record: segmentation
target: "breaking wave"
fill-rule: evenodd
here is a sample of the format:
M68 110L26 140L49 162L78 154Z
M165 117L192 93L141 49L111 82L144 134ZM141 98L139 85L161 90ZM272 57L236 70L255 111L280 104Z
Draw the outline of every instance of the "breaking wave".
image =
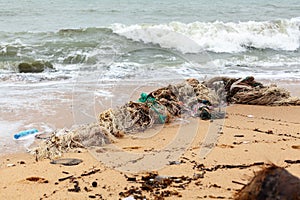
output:
M221 21L209 22L195 22L186 24L179 22L172 22L168 24L159 24L155 25L145 24L128 25L118 24L113 24L111 27L113 32L135 41L141 41L145 43L150 43L157 44L165 48L173 48L185 53L196 53L202 51L210 51L220 53L229 53L242 52L251 49L268 49L288 51L293 51L298 50L300 43L300 18L298 18L275 20L277 21L265 21L259 22L253 21L241 22L237 23L231 22L226 23Z

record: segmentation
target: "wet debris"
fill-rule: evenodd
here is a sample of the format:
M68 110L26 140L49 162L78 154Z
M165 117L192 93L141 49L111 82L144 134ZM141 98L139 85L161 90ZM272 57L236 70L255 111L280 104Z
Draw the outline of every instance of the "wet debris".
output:
M244 137L244 135L240 134L236 134L238 135L234 135L234 137Z
M85 186L84 189L84 191L89 192L93 191L92 190Z
M220 196L208 195L209 198L214 199L225 199L227 197Z
M240 181L234 181L233 179L232 183L233 183L245 186L247 184L243 183L239 182Z
M179 165L183 163L184 162L178 161L169 161L169 165Z
M74 187L67 190L70 192L80 192L81 190L81 188L79 186L79 182L78 181L74 181Z
M300 160L285 160L283 161L289 164L300 164Z
M272 165L264 169L255 174L255 175L250 182L241 189L235 196L235 200L252 200L279 199L283 199L300 200L300 179L297 177L291 174L284 168Z
M266 131L263 131L257 128L256 128L252 130L254 131L264 133Z
M94 169L88 172L83 173L82 172L81 177L86 176L88 176L96 173L100 171L100 169Z
M40 134L36 134L35 137L37 139L42 140L46 140L51 138L51 133L38 133Z
M220 188L222 187L216 184L211 184L213 185L209 185L209 188L213 187L216 188Z
M193 168L193 169L197 169L201 171L210 171L208 172L216 171L220 169L235 169L233 168L243 169L255 166L262 166L267 165L266 163L262 162L255 162L251 164L246 164L232 165L228 164L222 165L217 165L213 167L209 168L206 167L202 164L198 164L196 163Z
M198 180L200 178L204 178L205 171L201 171L200 173L194 173L193 178L194 180Z
M19 161L18 163L22 165L22 164L26 164L25 161Z
M291 147L294 149L300 149L300 145L292 145Z
M72 175L69 176L61 178L58 179L59 182L66 181L64 180L70 179L75 177Z
M127 181L136 182L136 177L127 177Z
M183 176L168 176L160 175L156 172L152 172L141 176L142 177L134 177L135 181L140 186L132 186L129 188L124 188L125 191L119 193L120 197L125 198L144 199L145 199L147 195L150 199L157 199L155 200L163 199L167 197L175 196L172 198L181 197L181 193L176 190L179 189L185 189L192 181L196 182L199 178L203 178L203 174L199 173L193 175L193 177ZM125 176L129 182L131 177Z
M49 183L49 181L44 178L40 177L30 177L26 178L27 181L39 183Z

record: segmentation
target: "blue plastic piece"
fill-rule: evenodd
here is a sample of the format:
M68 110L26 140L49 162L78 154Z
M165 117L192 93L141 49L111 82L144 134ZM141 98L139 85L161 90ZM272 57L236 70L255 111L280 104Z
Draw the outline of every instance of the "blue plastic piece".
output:
M39 131L36 129L30 129L28 130L22 131L14 135L14 139L20 139L18 138L22 137L32 134L36 133Z

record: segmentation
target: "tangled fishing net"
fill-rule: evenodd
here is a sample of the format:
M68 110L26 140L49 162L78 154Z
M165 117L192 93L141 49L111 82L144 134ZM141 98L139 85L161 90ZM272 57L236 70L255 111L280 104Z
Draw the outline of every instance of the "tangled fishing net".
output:
M195 79L187 79L182 83L160 88L147 94L142 92L140 99L137 102L129 101L122 106L114 109L109 109L100 113L98 123L89 124L67 130L64 129L52 134L47 140L41 142L37 148L32 151L36 153L38 158L52 158L61 156L61 153L69 151L75 148L79 148L97 146L102 146L106 144L111 143L127 134L142 131L151 127L155 124L163 124L168 123L179 117L199 117L202 119L209 119L213 118L224 117L226 114L217 112L213 109L226 102L244 104L267 105L300 105L300 98L291 97L288 91L273 85L269 86L264 86L260 83L255 81L253 77L248 77L244 79L240 79L224 77L217 77L201 83Z
M280 88L275 85L265 86L261 83L255 81L254 77L249 76L243 79L242 78L234 79L236 78L220 77L214 78L208 81L206 84L207 87L212 88L215 83L222 82L225 90L226 96L227 101L231 103L243 104L260 105L300 105L300 99L296 97L291 97L290 92L283 88Z
M32 149L32 152L36 154L37 159L43 158L47 158L51 159L61 157L62 153L71 151L80 148L84 148L88 146L102 146L111 142L109 136L103 134L98 124L99 123L92 123L69 129L71 130L62 129L53 133L39 144L36 148ZM89 140L89 138L93 138L93 140Z

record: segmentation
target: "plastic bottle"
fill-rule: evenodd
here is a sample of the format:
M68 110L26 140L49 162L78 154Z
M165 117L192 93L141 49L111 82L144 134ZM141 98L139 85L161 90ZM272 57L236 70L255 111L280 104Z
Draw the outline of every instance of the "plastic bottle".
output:
M30 129L28 130L22 131L14 135L14 139L20 139L18 138L22 137L32 134L36 133L39 131L36 129Z

